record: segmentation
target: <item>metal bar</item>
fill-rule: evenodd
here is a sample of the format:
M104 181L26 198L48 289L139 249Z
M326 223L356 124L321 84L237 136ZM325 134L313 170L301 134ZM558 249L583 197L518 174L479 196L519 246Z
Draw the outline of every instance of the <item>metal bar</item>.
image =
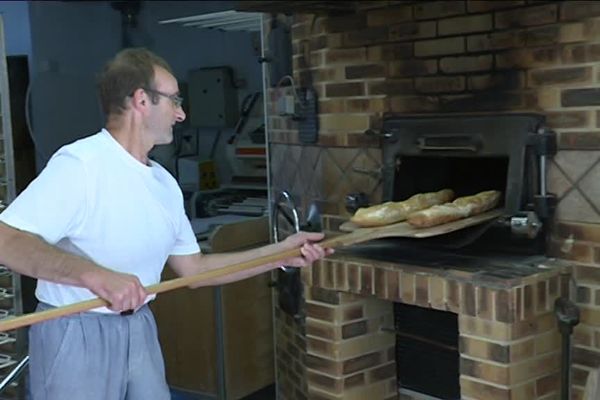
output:
M216 347L217 377L217 400L223 400L227 399L226 380L226 370L224 336L224 321L222 301L223 301L222 292L222 286L219 285L214 288L214 301L215 321L216 327L215 331L216 335Z
M29 357L27 354L17 365L0 383L0 393L2 393L7 386L15 379L19 377L20 374L24 369L27 365L29 361Z
M540 155L539 164L540 172L539 170L540 176L540 195L542 196L546 196L547 194L546 170L546 165L547 157L546 155Z
M386 327L380 329L383 330L381 331L394 333L398 336L407 338L411 339L425 343L441 348L448 350L454 351L458 351L458 347L449 345L439 342L421 337L401 332L393 328L384 328Z
M570 335L566 332L562 332L562 349L563 349L561 357L561 400L570 400L570 393L571 377L570 368L571 362L570 339Z

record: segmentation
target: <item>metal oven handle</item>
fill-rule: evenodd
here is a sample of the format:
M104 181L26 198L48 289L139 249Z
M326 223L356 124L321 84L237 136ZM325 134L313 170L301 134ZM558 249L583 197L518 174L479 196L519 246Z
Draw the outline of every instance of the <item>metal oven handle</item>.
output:
M478 152L482 144L471 136L455 135L436 135L434 136L425 136L417 138L416 141L417 147L422 151L463 151Z

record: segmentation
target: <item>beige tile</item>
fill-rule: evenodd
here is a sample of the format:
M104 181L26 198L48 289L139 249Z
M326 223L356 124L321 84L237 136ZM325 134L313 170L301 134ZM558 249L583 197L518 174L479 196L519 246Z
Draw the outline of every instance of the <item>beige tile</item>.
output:
M321 164L322 186L323 193L326 199L331 199L329 198L335 197L338 184L341 180L343 176L343 172L338 165L333 159L328 148L321 154L320 161Z
M572 181L578 180L584 172L600 157L600 152L596 151L581 151L573 150L575 151L563 150L565 151L560 151L555 155L554 160Z
M561 198L565 193L572 185L570 181L566 177L564 173L557 167L555 163L551 163L548 169L548 188L550 192L556 194L558 198Z
M308 146L302 149L301 154L301 161L298 167L298 172L297 179L302 183L304 195L310 198L314 199L319 197L314 197L315 193L312 189L315 187L315 181L319 180L320 174L315 168L318 163L320 155L320 147Z
M564 197L557 206L556 215L557 220L568 221L572 221L592 223L600 223L600 217L588 202L581 194L576 188Z
M358 155L348 167L345 177L350 181L354 191L361 191L366 193L370 193L375 189L378 184L378 178L376 174L379 170L380 164L369 156L367 152L363 150Z
M328 148L327 152L333 161L342 171L346 171L354 160L358 155L360 149L352 148Z
M338 204L338 214L344 210L345 206L345 196L350 193L354 191L350 184L347 180L341 179L333 189L327 193L327 201L334 202ZM327 186L324 190L328 190Z
M596 207L598 209L600 209L600 165L596 164L586 176L582 178L578 185L579 188Z

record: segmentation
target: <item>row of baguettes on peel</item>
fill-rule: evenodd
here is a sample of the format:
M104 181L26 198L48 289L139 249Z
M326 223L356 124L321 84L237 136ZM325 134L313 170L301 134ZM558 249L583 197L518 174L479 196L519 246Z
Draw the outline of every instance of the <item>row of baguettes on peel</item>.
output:
M387 225L407 220L412 226L423 228L439 225L480 214L496 207L500 203L501 192L493 190L481 192L476 195L461 197L451 201L454 197L454 192L448 188L437 192L417 194L404 201L398 202L388 202L375 206L359 209L351 219L352 222L362 227L371 227Z
M416 194L406 200L398 202L389 202L365 208L359 208L351 219L352 222L362 227L371 227L387 225L406 220L409 215L417 211L423 210L435 205L443 204L452 200L455 196L453 191L449 189L444 189L436 192Z

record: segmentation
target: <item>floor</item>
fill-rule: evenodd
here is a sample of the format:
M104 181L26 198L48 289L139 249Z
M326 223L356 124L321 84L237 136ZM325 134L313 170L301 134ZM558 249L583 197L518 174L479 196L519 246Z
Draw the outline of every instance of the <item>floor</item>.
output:
M211 396L187 392L171 388L171 400L216 400L216 396ZM275 391L275 385L270 385L250 395L245 397L240 400L276 400Z

